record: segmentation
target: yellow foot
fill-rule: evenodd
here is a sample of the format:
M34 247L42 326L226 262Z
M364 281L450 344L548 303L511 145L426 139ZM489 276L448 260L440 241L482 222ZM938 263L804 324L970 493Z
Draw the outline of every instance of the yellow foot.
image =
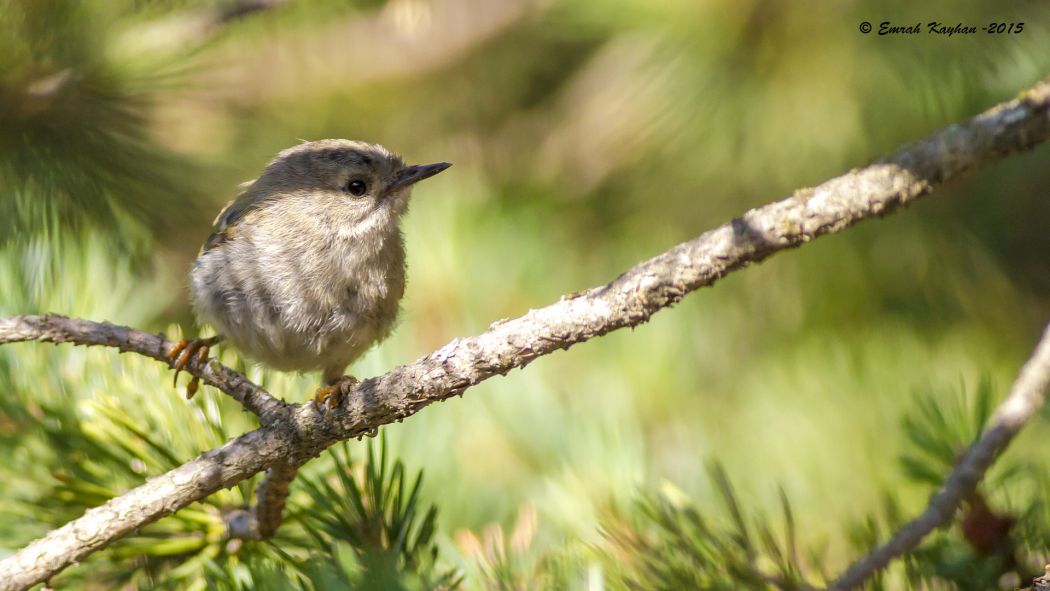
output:
M326 385L317 389L314 399L315 404L323 408L332 409L341 404L347 391L360 381L352 376L343 376L334 383L330 385Z
M173 386L177 384L178 375L189 363L196 356L197 363L202 363L207 359L210 347L216 344L222 340L221 335L204 339L181 340L175 343L168 352L167 355L175 371ZM194 376L186 387L186 396L189 400L197 392L199 385L199 378Z

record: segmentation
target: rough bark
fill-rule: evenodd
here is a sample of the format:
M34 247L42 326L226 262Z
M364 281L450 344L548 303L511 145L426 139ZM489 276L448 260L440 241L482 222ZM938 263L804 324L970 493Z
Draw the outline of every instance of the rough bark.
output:
M555 303L512 320L499 321L481 335L454 341L421 359L347 388L344 404L326 412L314 404L284 406L273 410L271 422L115 499L56 530L0 562L0 589L21 589L44 580L138 528L278 462L305 463L333 443L370 432L378 426L405 419L430 404L458 394L482 380L524 366L536 358L623 327L638 325L695 289L711 285L726 274L813 239L892 212L975 167L987 165L1017 151L1026 150L1050 138L1050 81L1044 81L1019 96L961 124L953 125L897 152L893 156L751 211L726 224L633 267L608 284L566 297Z
M162 362L174 368L175 359L169 354L177 344L158 334L151 334L140 330L108 323L76 319L54 314L38 316L20 316L0 318L0 344L24 341L37 341L57 343L72 343L78 345L115 347L122 352L133 352ZM248 410L259 416L262 424L266 424L289 405L276 399L262 388L248 380L241 374L224 366L213 359L202 361L193 356L182 370L224 392L242 404Z
M254 515L258 525L258 533L259 539L267 539L273 536L281 523L282 513L289 495L290 484L298 473L298 466L288 463L280 463L269 468L265 479L259 488L257 495L258 499L254 509Z

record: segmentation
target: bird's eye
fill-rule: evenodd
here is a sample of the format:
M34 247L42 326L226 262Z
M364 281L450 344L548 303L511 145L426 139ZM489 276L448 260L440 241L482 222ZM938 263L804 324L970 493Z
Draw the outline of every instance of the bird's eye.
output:
M364 181L357 179L350 181L347 186L346 189L351 195L359 197L363 195L367 192L367 185Z

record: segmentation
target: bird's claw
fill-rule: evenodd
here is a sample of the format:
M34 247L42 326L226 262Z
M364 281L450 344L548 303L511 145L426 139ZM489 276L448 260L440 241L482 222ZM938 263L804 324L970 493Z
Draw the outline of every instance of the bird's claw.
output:
M358 383L358 379L352 376L343 376L339 380L332 384L323 386L317 389L314 398L314 402L323 409L330 410L340 405L343 401L348 390Z
M183 339L173 344L167 355L175 372L173 379L173 388L177 383L178 376L195 356L198 364L203 362L207 359L210 348L222 340L221 336L200 339ZM192 398L199 388L199 378L194 376L186 387L186 399Z
M361 441L365 438L375 438L379 433L379 427L373 427L364 433L358 436L356 440Z

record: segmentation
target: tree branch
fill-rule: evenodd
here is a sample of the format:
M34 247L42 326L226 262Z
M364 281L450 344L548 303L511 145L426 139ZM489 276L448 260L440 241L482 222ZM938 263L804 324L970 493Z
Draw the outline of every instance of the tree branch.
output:
M93 346L97 345L115 347L121 352L134 352L162 362L173 368L175 361L169 354L175 344L159 334L151 334L137 329L100 322L71 318L54 314L39 316L18 316L0 319L0 344L27 341L35 341ZM234 398L248 410L259 416L261 424L266 425L280 412L284 412L289 405L277 399L239 373L223 365L213 358L202 362L193 356L183 370Z
M257 491L257 498L253 513L258 524L258 533L259 539L267 539L273 536L281 523L282 513L288 497L290 485L298 473L298 465L286 462L275 465L268 469L267 475Z
M415 362L347 388L343 404L328 412L313 404L293 405L273 414L273 421L142 485L50 533L0 562L0 589L22 589L46 579L119 538L218 490L232 485L278 462L304 463L335 442L367 433L379 426L406 418L432 403L457 395L478 382L523 366L536 358L623 327L639 325L660 309L673 305L689 292L710 285L728 273L824 235L839 232L859 222L890 213L975 168L1050 139L1050 79L964 123L948 127L886 159L762 207L638 265L606 285L572 295L516 319L497 322L479 336L454 341Z
M1050 388L1050 325L1048 325L1034 352L1022 369L1006 399L1000 404L991 420L991 426L976 443L972 445L950 474L941 490L931 498L927 508L921 515L903 526L884 544L855 562L828 587L828 591L847 591L858 588L868 579L886 566L891 560L912 550L933 530L950 523L962 502L970 497L987 471L1029 419L1042 407L1047 389Z
M299 465L287 462L280 462L270 467L265 478L256 491L256 502L250 511L237 511L227 519L228 538L254 540L267 540L275 534L281 523L283 510L290 492L290 485L297 475Z

